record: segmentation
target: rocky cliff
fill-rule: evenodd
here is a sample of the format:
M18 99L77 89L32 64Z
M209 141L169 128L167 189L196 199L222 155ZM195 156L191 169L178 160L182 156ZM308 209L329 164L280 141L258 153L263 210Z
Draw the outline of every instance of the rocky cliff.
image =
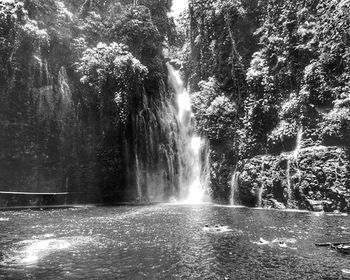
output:
M346 1L318 0L302 1L210 1L191 0L189 10L190 35L187 60L183 68L193 95L198 132L210 139L212 166L211 178L214 200L229 202L233 170L239 172L239 199L241 204L253 206L312 208L312 201L317 200L326 208L348 211L349 171L349 129L350 125L349 88L350 15L350 3ZM297 148L300 154L295 159L292 155ZM298 142L299 133L303 141Z
M297 208L301 209L335 211L333 210L345 211L349 211L350 188L349 187L349 158L345 150L339 147L313 146L299 150L299 155L292 153L283 153L277 156L269 155L258 156L241 162L241 168L239 168L237 187L236 203L242 202L243 204L255 207L287 208Z
M173 96L168 90L165 63L162 53L162 43L166 37L171 37L172 25L167 16L171 1L136 1L44 0L28 0L20 1L10 0L0 2L0 131L0 191L54 192L67 191L73 194L69 198L70 202L115 201L149 198L154 192L148 193L148 185L163 185L169 187L159 190L161 200L176 190L176 144L172 134L177 128L173 107ZM17 204L5 197L2 204ZM136 69L146 69L139 73Z
M252 206L308 208L348 211L350 124L350 32L349 1L321 0L294 1L190 0L188 12L179 21L178 33L174 32L174 22L168 17L171 1L149 0L92 1L88 0L8 0L0 2L0 147L0 190L22 191L71 192L70 201L87 201L166 200L179 192L179 129L173 92L168 87L165 61L162 50L165 43L178 48L170 53L183 62L181 71L191 93L197 133L209 140L211 169L211 193L214 201L228 203L233 197L242 204ZM6 197L2 204L12 203Z

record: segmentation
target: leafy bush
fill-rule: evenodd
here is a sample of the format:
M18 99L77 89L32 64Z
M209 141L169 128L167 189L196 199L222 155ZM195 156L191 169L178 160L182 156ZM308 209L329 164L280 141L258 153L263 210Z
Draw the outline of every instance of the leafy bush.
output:
M134 83L139 84L143 79L147 73L147 68L140 63L128 50L127 46L123 44L112 43L108 45L104 43L99 43L97 47L88 49L83 53L78 70L84 75L82 78L82 82L101 89L101 86L111 78L115 80L117 86L121 88L127 89L127 87Z
M303 96L304 91L301 91L299 95L295 92L293 92L287 101L282 104L281 109L279 113L279 118L283 120L291 119L294 120L298 120L302 114L303 108L306 102L304 94Z
M214 78L209 78L209 80L200 82L199 86L201 91L194 93L192 97L193 108L196 116L197 126L199 133L207 137L213 141L223 141L226 139L232 139L234 136L234 120L236 116L237 109L234 103L220 91L219 86Z
M276 128L275 128L268 134L267 143L268 141L269 150L273 152L288 151L292 150L294 148L295 144L295 139L297 134L298 128L296 121L292 119L293 120L285 121L281 121Z
M90 48L83 52L83 56L80 61L78 70L82 75L81 82L89 85L95 88L103 100L106 96L110 95L110 90L114 91L114 96L113 98L119 111L119 116L122 123L126 122L128 111L129 101L135 91L141 84L148 72L147 68L140 63L128 50L127 46L122 44L112 43L108 45L104 43L100 43L94 48Z
M306 85L306 89L310 94L309 100L311 104L320 105L330 105L335 98L334 94L327 81L327 76L325 72L322 68L322 65L318 62L314 62L305 67L304 76L304 80Z
M114 22L112 27L109 32L109 37L113 40L117 40L127 45L132 49L134 54L139 58L144 57L146 51L148 52L147 56L153 56L158 50L162 38L157 28L152 21L151 15L149 9L143 6L138 6L127 9L122 16L118 20Z
M322 133L322 137L326 144L336 144L347 145L350 137L350 108L346 108L336 108L331 111L325 118L324 122L320 123Z
M249 157L258 154L265 153L267 150L267 135L275 126L278 122L278 106L274 101L273 97L267 96L256 100L254 96L250 96L245 102L245 110L244 115L242 118L242 127L239 131L240 137L240 154L242 158Z
M27 18L27 12L24 8L23 3L12 0L7 1L1 1L0 4L0 56L8 56L11 50L14 46L15 35L14 28L24 24Z
M25 20L28 13L27 12L24 8L24 4L22 2L18 2L14 0L9 0L5 1L1 1L0 4L0 27L2 31L12 26L16 22L22 22Z

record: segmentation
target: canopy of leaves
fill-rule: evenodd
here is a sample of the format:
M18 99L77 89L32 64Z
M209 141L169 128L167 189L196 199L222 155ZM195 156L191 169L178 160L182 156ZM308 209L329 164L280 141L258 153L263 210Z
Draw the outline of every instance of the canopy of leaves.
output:
M226 139L232 139L234 136L234 121L237 112L235 104L228 99L220 90L218 83L214 78L209 78L209 81L203 81L199 83L200 91L195 93L191 96L193 105L193 109L195 114L199 133L211 140L214 143L223 141Z
M1 1L0 4L0 55L5 57L9 53L11 48L13 48L15 38L15 27L24 23L27 16L27 12L24 8L24 4L20 2L14 1Z
M100 43L94 48L90 48L83 52L83 56L79 64L78 71L83 74L81 81L97 88L101 89L103 85L109 81L114 81L117 88L128 91L136 85L139 85L144 79L148 72L147 68L140 63L128 50L127 46L123 44L112 43L108 45L104 43Z
M140 86L148 72L147 68L140 63L128 50L126 46L122 44L112 43L108 45L104 43L100 43L94 48L88 49L84 52L79 64L78 70L82 75L81 82L89 85L95 88L103 100L104 98L114 92L114 99L119 115L120 120L125 124L127 118L129 101Z

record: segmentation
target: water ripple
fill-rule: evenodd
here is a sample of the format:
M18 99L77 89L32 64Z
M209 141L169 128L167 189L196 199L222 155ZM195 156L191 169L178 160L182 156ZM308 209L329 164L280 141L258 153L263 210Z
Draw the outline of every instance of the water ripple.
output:
M314 247L315 242L329 242L350 239L349 216L316 216L311 213L275 211L202 205L156 205L158 206L102 208L83 209L78 211L70 210L7 212L2 215L0 237L0 279L170 279L339 279L341 270L350 266L349 258L327 248ZM216 230L215 224L221 229Z

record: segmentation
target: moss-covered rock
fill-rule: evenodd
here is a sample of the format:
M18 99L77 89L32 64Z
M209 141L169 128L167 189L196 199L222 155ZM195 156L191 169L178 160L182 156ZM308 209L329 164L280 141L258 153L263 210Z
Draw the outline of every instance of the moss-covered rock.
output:
M261 194L262 207L274 207L281 208L281 203L286 207L303 209L316 210L316 204L323 205L325 211L331 211L335 210L344 211L350 211L350 178L349 174L350 164L348 153L343 149L338 147L315 146L301 149L297 155L292 153L284 153L278 156L268 155L254 157L246 161L240 163L239 190L239 200L243 205L254 206L258 206Z

